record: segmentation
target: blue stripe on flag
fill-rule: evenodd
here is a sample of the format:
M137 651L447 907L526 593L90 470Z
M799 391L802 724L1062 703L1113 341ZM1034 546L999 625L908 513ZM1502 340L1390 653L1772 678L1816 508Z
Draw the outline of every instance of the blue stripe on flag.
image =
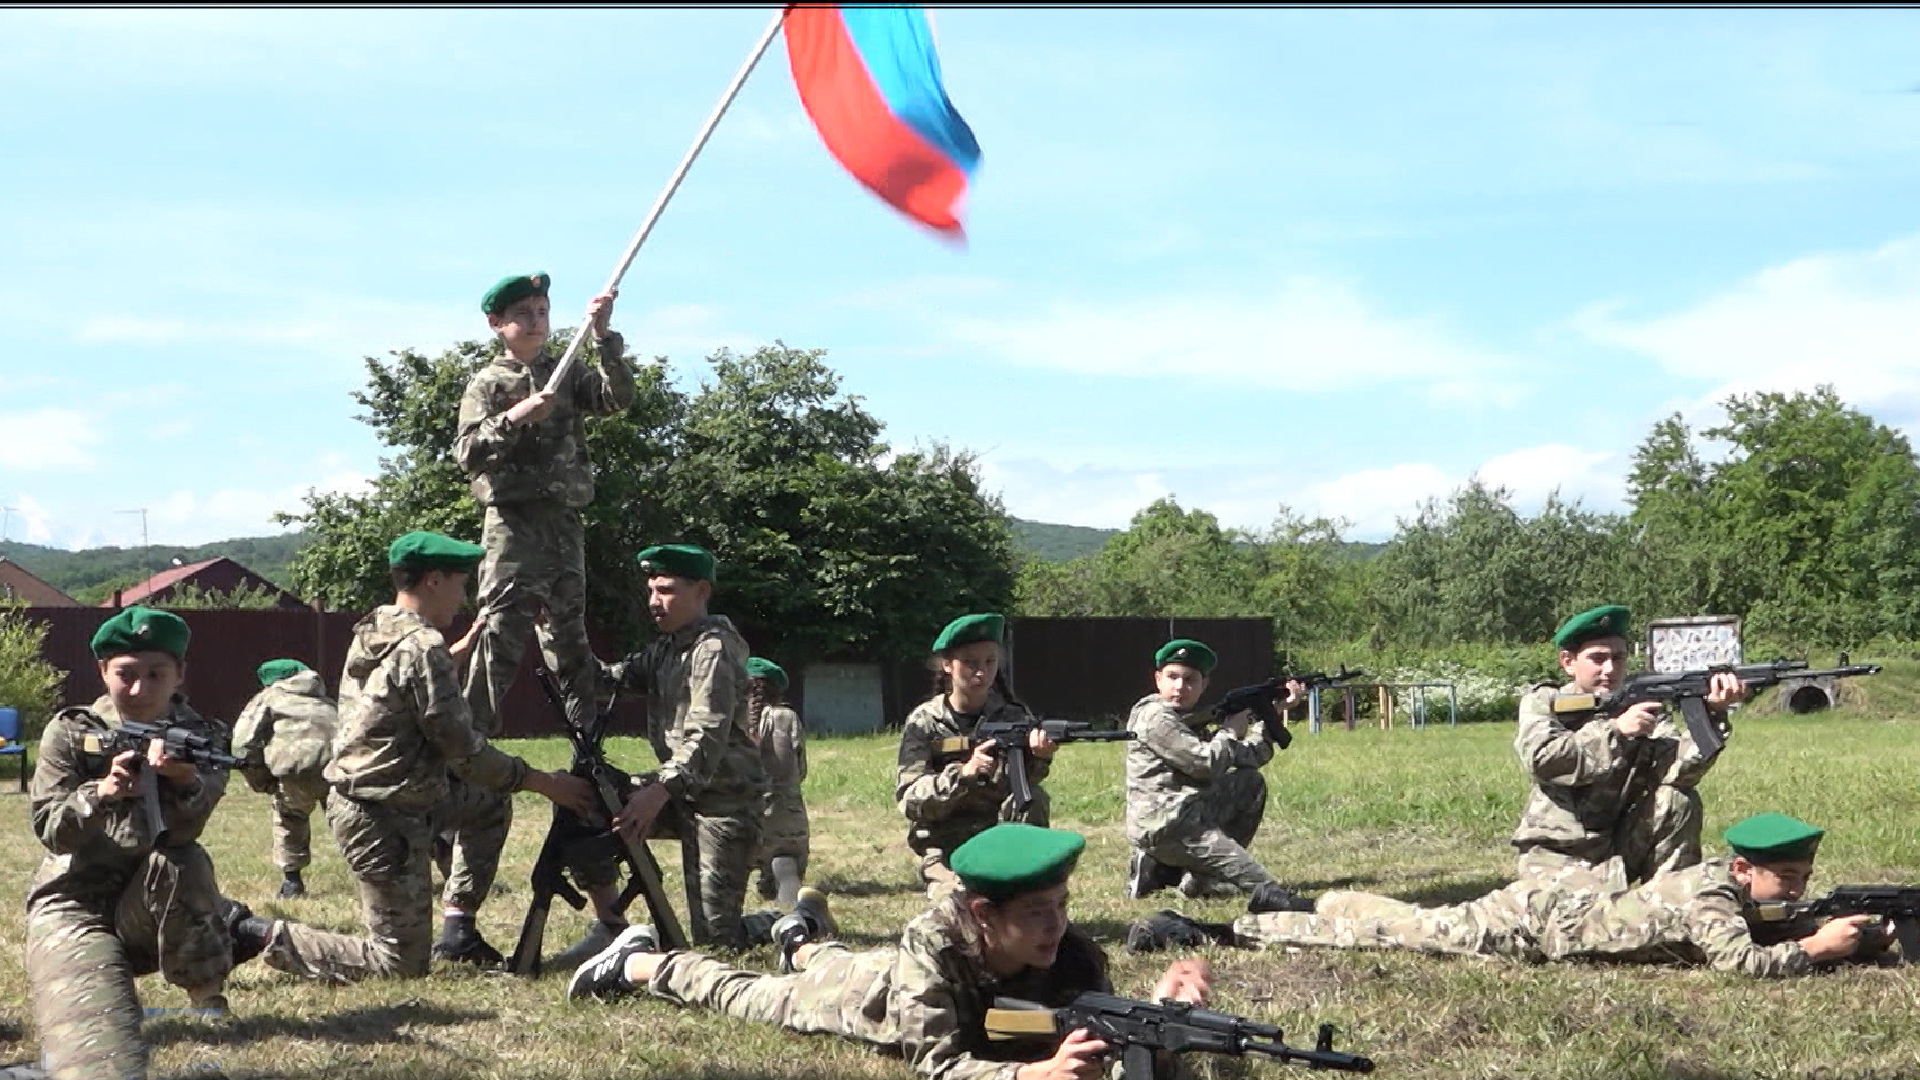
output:
M896 117L944 153L971 178L982 155L973 132L951 103L944 90L931 32L920 7L854 7L842 6L838 9L850 39L883 97Z

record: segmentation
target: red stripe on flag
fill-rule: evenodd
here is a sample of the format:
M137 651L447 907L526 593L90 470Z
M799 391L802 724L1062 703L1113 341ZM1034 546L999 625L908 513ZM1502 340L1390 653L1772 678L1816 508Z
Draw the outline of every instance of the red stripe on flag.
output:
M956 212L967 181L964 171L892 113L848 35L837 7L795 6L783 21L791 68L802 103L831 154L864 186L904 214L936 230L959 237L964 234Z

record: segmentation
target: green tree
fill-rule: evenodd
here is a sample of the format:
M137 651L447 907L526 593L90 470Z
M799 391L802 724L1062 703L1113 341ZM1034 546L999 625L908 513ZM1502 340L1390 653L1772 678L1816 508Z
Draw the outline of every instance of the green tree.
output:
M44 645L48 630L45 625L24 617L24 605L0 603L0 704L20 710L23 738L31 743L37 739L47 719L59 703L59 696L67 673L44 660Z

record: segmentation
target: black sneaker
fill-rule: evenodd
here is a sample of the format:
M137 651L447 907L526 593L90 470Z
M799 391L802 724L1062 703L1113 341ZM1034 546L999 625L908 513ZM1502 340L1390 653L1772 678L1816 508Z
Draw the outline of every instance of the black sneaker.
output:
M271 939L275 924L274 920L258 917L244 903L225 899L224 919L231 939L232 966L237 967L261 954Z
M1172 947L1197 947L1220 943L1228 932L1227 928L1200 923L1166 908L1154 915L1137 921L1129 927L1124 949L1129 953L1149 953Z
M501 968L505 961L504 956L481 936L477 928L470 920L444 922L441 936L430 951L433 958L456 963L468 964L483 969Z
M1316 909L1315 901L1294 893L1278 883L1268 882L1257 886L1249 899L1248 913L1285 912L1313 913Z
M1140 899L1173 885L1180 879L1180 873L1177 868L1170 868L1159 863L1144 852L1135 849L1130 855L1128 881L1128 898Z
M606 948L576 969L567 987L567 999L578 1000L591 997L605 1002L637 992L641 988L625 979L626 960L634 954L659 952L659 948L650 925L636 924L628 927Z
M277 894L277 898L283 900L303 897L307 894L300 870L286 871L284 877Z
M794 909L774 923L770 933L779 952L779 969L781 974L790 974L797 970L795 956L802 945L827 939L837 932L837 926L831 916L826 895L814 887L803 887L799 892Z

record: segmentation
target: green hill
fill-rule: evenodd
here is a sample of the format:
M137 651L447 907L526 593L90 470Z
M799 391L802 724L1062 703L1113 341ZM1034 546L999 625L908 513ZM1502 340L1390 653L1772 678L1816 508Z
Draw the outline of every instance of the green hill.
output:
M1010 517L1015 546L1019 552L1050 562L1063 562L1094 554L1101 550L1109 539L1119 534L1120 530L1105 529L1030 521Z
M282 586L287 587L286 571L291 561L309 539L303 532L264 537L237 538L196 546L104 547L70 551L19 542L0 542L1 555L82 602L99 602L114 588L139 583L153 573L173 565L174 559L187 564L218 557L230 558Z

